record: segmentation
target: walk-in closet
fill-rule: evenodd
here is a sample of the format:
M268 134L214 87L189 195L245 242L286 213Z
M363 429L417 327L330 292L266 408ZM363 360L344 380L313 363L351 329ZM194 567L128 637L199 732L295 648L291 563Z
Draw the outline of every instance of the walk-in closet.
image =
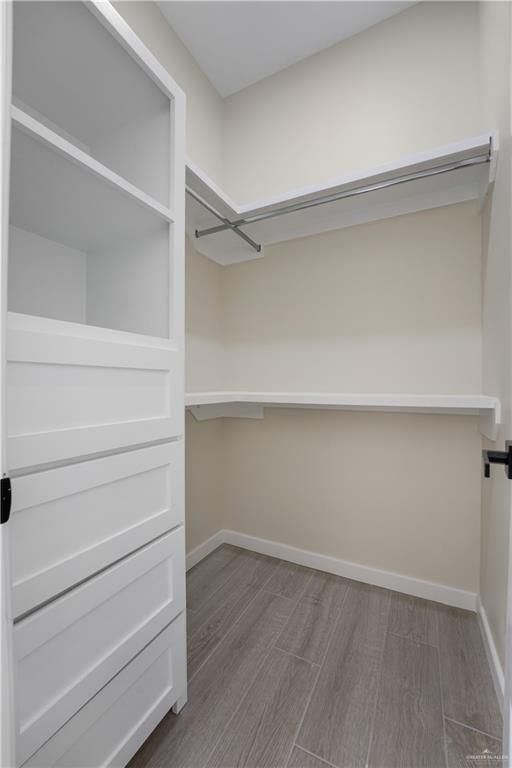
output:
M447 768L510 766L512 665L511 515L512 443L512 302L511 237L512 6L508 0L395 2L102 0L0 0L0 243L1 477L0 570L1 768Z

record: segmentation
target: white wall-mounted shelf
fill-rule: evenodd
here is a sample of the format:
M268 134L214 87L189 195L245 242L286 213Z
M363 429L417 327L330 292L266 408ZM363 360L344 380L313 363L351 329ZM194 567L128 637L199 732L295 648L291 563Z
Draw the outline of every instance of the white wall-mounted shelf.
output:
M54 131L164 205L174 207L170 186L171 157L169 151L169 136L172 130L172 119L169 100L173 86L168 75L126 25L117 39L121 44L112 44L111 24L119 22L108 3L74 3L46 2L15 4L13 10L13 102Z
M332 202L243 225L239 229L263 247L259 254L229 229L197 238L194 233L219 225L219 220L189 195L187 199L186 228L198 251L219 264L225 265L262 257L264 246L340 228L484 197L489 185L494 178L498 145L496 133L486 133L479 136L444 146L359 172L333 178L321 184L293 190L288 193L242 205L235 203L191 161L187 162L187 187L227 219L232 222L274 212L281 208L310 202L319 198L351 192L356 189L396 182L391 186L386 186ZM402 182L400 178L420 173L429 174L421 178ZM469 164L439 174L440 167L456 165L461 163ZM471 165L471 158L484 157L489 153L489 161Z
M500 401L494 397L480 394L474 395L385 394L325 393L291 392L256 392L213 391L186 393L185 404L197 420L225 417L263 418L265 407L280 407L402 413L471 415L480 417L480 431L491 440L496 439L496 430L501 421L501 410Z
M154 213L158 215L165 221L172 222L174 218L172 211L133 184L98 161L71 142L64 138L18 107L12 104L11 109L11 117L14 125L18 128L82 168L85 171L90 173L114 187L120 192L136 201Z
M172 212L29 116L13 106L11 224L69 246L91 251L123 239L128 240L149 235L173 221Z

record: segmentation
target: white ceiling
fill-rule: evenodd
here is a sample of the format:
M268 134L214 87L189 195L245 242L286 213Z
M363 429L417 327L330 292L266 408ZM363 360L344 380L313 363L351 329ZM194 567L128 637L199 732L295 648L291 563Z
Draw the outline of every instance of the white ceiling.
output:
M273 0L183 1L162 0L158 5L174 30L194 57L203 71L220 94L225 97L282 69L367 28L411 6L414 2L380 0L376 1Z

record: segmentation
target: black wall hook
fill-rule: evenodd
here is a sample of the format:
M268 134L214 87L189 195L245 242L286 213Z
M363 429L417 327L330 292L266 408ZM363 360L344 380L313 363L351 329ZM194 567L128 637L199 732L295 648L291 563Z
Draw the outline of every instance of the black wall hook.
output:
M506 441L506 451L483 450L482 452L484 465L484 477L489 478L491 475L491 464L500 464L504 465L506 476L507 474L508 479L512 479L512 441Z

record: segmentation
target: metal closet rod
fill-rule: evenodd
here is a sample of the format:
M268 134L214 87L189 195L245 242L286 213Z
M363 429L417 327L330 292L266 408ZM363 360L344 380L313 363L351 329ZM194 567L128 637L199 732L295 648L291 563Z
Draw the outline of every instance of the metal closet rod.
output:
M239 230L237 226L224 217L212 206L190 188L191 187L186 186L186 192L194 199L214 216L224 223L221 226L213 229L216 231L222 231L227 229L231 229L236 234L240 237L259 253L261 252L261 245L252 240L250 237L240 230ZM201 235L198 230L195 230L195 237L199 238Z
M479 155L459 161L440 165L423 171L419 171L372 184L352 188L352 189L328 195L320 196L311 200L283 206L274 210L231 221L221 215L209 204L187 187L188 193L223 223L220 225L202 230L195 230L196 239L230 229L254 248L257 252L261 252L261 246L254 241L238 228L242 226L300 211L348 198L402 184L412 181L490 162L491 158L491 141L489 147L485 155Z

